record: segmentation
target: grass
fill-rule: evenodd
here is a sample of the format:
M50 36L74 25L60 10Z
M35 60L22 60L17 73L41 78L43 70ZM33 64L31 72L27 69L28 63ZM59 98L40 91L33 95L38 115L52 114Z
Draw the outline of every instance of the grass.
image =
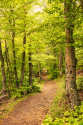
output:
M58 86L57 93L56 92L56 97L55 97L52 105L50 109L50 114L53 119L56 117L61 117L61 115L64 110L64 103L61 102L64 101L65 103L65 93L64 95L65 91L65 83L63 78L58 78L57 77L56 82Z

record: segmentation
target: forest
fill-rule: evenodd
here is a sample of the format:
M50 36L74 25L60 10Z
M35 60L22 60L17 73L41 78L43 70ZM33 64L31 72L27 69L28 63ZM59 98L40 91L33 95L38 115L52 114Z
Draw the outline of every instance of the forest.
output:
M83 0L0 0L0 120L0 124L3 125L47 125L83 125ZM42 108L39 115L39 109L37 108ZM14 113L15 108L16 112Z

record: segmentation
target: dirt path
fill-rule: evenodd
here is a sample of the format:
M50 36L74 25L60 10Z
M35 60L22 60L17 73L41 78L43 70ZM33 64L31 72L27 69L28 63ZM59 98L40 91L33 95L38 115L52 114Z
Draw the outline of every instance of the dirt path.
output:
M42 122L48 112L50 106L53 100L54 96L56 93L56 89L57 89L55 81L46 81L46 82L42 89L41 93L38 93L21 102L17 105L16 106L14 110L9 114L7 118L2 120L0 124L1 125L41 125Z

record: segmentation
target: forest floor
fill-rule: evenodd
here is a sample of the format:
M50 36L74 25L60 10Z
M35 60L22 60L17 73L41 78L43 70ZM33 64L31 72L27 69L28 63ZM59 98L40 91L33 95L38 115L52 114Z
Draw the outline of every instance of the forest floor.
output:
M49 109L52 103L56 93L57 89L56 81L54 80L49 81L45 78L47 77L44 77L45 81L45 83L40 93L37 93L32 96L31 96L25 100L16 105L13 111L5 118L0 121L0 125L41 125L41 124L46 116L46 115L49 111Z

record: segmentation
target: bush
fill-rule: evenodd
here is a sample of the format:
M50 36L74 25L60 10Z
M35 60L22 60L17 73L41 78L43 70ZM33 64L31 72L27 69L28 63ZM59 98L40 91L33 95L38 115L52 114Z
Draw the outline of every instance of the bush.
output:
M11 98L13 99L17 98L21 98L23 95L27 95L29 93L36 92L40 92L41 91L39 86L35 85L34 84L31 88L31 86L27 87L20 87L19 89L15 88L14 89L13 91L12 89Z
M19 89L15 88L14 87L14 91L12 91L11 96L12 99L19 98L23 97L21 96L26 94L32 92L32 87L30 86L28 87L20 87Z
M59 76L60 76L59 70L57 69L53 69L53 71L51 73L51 79L54 79L58 77Z
M33 85L32 87L32 91L35 92L41 92L40 87L36 85Z

